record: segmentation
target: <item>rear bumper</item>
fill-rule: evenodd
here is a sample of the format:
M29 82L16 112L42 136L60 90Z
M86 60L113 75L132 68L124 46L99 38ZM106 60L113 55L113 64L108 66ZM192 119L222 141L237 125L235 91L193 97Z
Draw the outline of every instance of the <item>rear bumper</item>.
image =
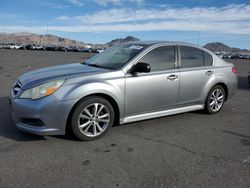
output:
M60 101L53 95L47 97L37 100L24 99L14 98L10 97L10 101L13 120L17 128L24 131L34 134L41 135L61 135L65 134L65 130L68 116L70 111L75 103L76 102L71 100L69 101ZM23 119L35 119L40 121L43 123L38 125L24 122Z
M228 83L228 94L227 99L229 99L235 95L237 89L238 83L238 78L236 74L235 77L235 78L232 82Z

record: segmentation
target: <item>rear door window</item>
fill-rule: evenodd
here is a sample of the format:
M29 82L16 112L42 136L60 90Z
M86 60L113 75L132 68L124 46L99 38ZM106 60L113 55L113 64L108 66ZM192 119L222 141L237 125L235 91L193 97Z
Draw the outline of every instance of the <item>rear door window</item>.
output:
M204 66L211 66L213 63L213 59L211 55L204 51L203 50L204 62Z
M203 51L197 48L185 46L180 46L179 49L180 49L181 63L181 67L183 68L198 67L207 66L211 66L213 62L212 56L206 52Z

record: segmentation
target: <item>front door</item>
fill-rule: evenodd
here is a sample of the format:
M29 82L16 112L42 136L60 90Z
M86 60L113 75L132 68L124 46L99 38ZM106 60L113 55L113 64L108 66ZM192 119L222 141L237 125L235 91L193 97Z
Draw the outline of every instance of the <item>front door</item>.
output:
M142 62L147 63L151 66L151 71L148 73L138 73L137 75L133 75L128 72L126 76L125 87L125 106L126 116L141 114L149 112L157 111L162 110L173 107L177 104L178 97L179 83L180 78L179 70L175 68L175 62L176 58L175 51L175 46L161 46L163 47L158 47L152 50L142 57L138 62Z

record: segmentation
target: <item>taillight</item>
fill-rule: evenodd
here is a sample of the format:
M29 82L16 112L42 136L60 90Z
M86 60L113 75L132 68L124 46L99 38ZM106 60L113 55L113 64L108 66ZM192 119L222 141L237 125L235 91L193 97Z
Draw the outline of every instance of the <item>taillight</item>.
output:
M232 71L235 75L237 72L237 70L235 66L232 67Z

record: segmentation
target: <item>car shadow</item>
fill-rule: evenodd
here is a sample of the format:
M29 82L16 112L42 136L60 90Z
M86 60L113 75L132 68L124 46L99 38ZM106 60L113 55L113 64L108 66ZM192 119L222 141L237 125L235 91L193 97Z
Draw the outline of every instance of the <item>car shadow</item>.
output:
M222 132L236 136L240 137L241 144L243 145L250 146L250 136L249 136L239 133L227 130L222 130Z
M17 141L29 141L46 140L46 138L42 136L39 136L20 131L16 128L12 120L12 117L10 108L9 101L8 97L0 97L0 137L6 137L4 138L11 139Z
M238 76L238 84L237 89L244 90L250 90L250 87L248 83L248 79L249 78L245 77Z

